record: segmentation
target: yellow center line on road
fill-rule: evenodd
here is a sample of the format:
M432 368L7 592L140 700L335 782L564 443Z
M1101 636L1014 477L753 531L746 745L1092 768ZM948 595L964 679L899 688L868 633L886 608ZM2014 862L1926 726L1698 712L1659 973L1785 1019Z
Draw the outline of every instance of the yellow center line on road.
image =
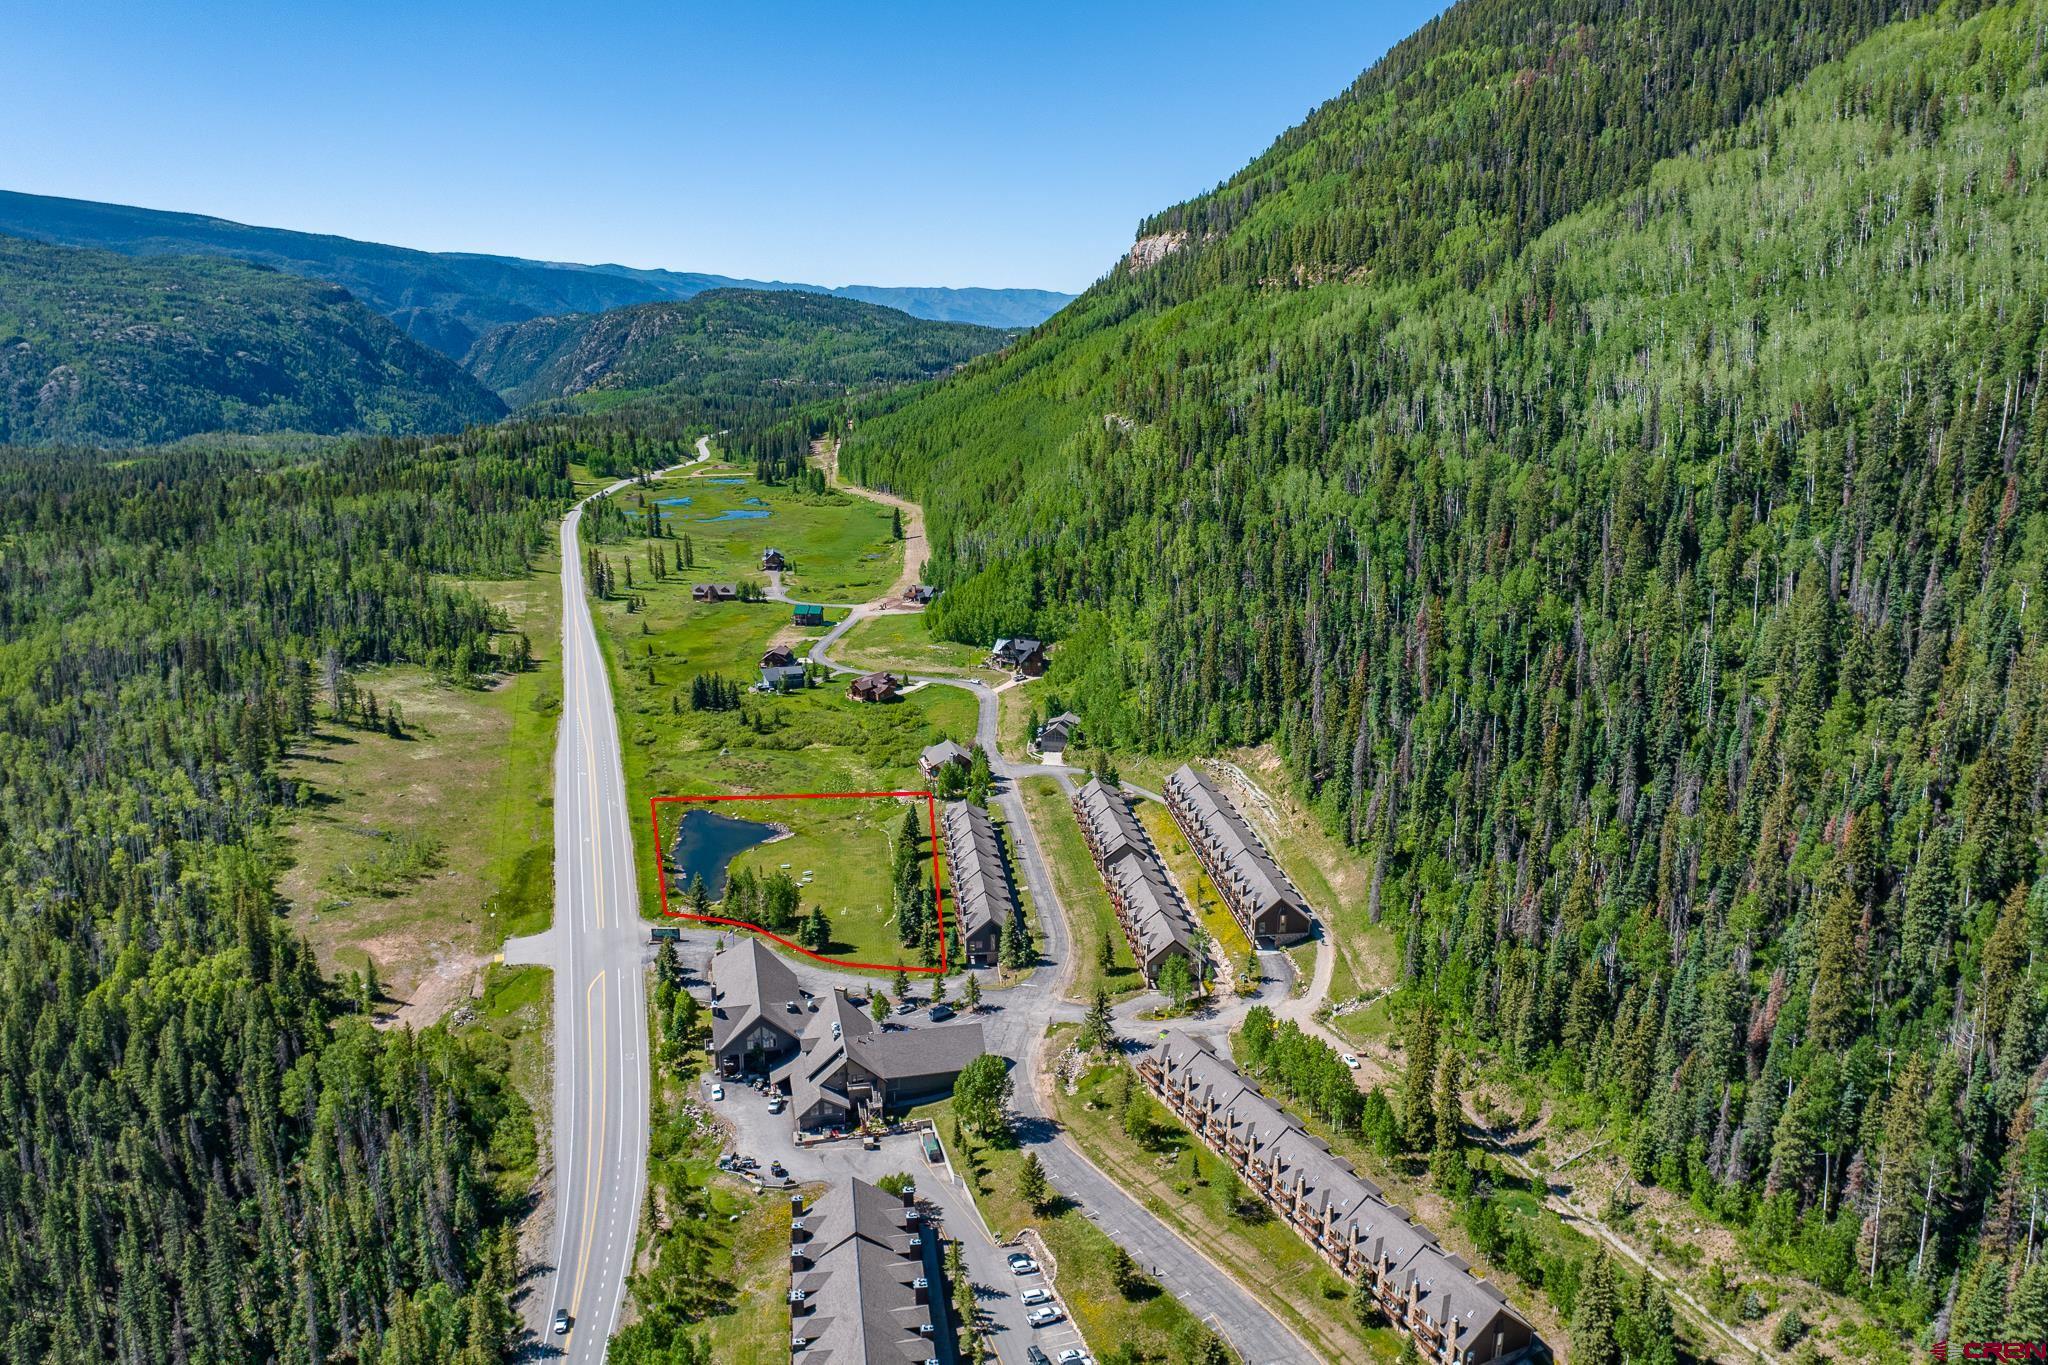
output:
M588 1143L584 1165L584 1227L580 1244L576 1284L571 1296L572 1320L578 1326L582 1321L581 1300L589 1269L590 1250L597 1222L598 1171L608 1126L609 1050L605 1036L608 1013L608 992L598 991L605 981L602 968L587 987L585 1005L587 1098L591 1105L587 1126ZM583 743L593 882L593 899L598 929L606 927L606 887L590 688L582 687L578 699L577 722ZM575 667L583 669L590 646L581 631L570 631ZM596 623L591 612L592 638ZM597 995L595 1011L590 997Z
M574 1325L581 1325L581 1298L589 1267L589 1251L596 1224L596 1182L597 1160L603 1146L607 1111L601 1086L598 1099L587 1120L588 1144L585 1163L584 1228L580 1246L577 1281L570 1300ZM593 1025L592 992L598 992L595 1019L602 1020L607 1014L607 992L597 991L606 981L604 973L599 971L586 990L585 1016L587 1064L594 1074L609 1055L602 1037L603 1023Z

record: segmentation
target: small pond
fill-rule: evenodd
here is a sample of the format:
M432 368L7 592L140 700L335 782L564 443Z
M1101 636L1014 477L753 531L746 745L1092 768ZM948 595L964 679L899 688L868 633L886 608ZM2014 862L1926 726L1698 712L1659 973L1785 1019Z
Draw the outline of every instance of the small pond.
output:
M669 856L676 871L671 887L672 900L677 891L685 892L700 875L712 900L723 897L729 864L740 852L776 837L777 829L765 823L731 817L696 805L685 812L676 825Z
M714 515L698 518L699 522L718 522L749 519L764 519L770 517L771 511L764 509L748 509L742 508L724 511Z

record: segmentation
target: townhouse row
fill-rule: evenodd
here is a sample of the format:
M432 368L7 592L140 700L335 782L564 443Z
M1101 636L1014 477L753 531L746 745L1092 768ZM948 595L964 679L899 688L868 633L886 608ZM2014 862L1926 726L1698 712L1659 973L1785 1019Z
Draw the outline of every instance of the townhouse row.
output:
M1423 1359L1443 1365L1503 1365L1524 1358L1537 1341L1531 1327L1493 1285L1472 1273L1467 1263L1384 1198L1378 1189L1201 1041L1175 1032L1140 1055L1135 1068L1147 1087L1213 1151L1219 1155L1339 1274L1352 1283L1363 1283L1390 1323L1411 1337Z

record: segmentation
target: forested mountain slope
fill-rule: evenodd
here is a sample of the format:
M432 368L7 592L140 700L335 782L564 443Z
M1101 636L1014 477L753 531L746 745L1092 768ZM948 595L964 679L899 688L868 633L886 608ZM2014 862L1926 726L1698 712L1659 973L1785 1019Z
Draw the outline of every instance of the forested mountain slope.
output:
M2048 1336L2048 1266L2030 1234L2048 1186L2048 885L2040 881L2048 774L2048 420L2046 4L1955 5L1881 28L1888 6L1764 4L1699 7L1470 1L1433 23L1220 191L1151 220L1133 260L1010 353L869 412L841 455L853 476L924 498L945 594L934 620L961 640L1034 629L1067 638L1056 681L1097 736L1175 751L1275 740L1313 808L1372 862L1370 898L1331 911L1387 923L1399 938L1407 999L1433 1001L1460 1040L1610 1126L1633 1169L1742 1227L1756 1255L1867 1302L1907 1330L1937 1320L1956 1339Z
M177 256L145 260L0 236L0 443L152 443L204 432L443 432L503 415L503 404L451 361L415 343L342 289L229 260Z
M627 394L665 393L681 401L725 406L774 398L782 404L934 376L1003 344L1010 334L989 328L920 320L893 308L808 293L718 289L681 302L648 304L601 313L539 318L493 330L482 338L463 363L514 406L586 394L612 402Z
M1029 327L1058 310L1070 296L1046 290L911 288L851 285L832 290L818 285L755 281L701 273L542 261L507 256L429 252L329 235L246 225L214 217L0 190L0 233L136 255L217 255L264 264L287 273L340 284L423 344L459 358L490 328L543 315L601 311L645 302L687 298L709 289L740 287L835 294L902 309L922 318L1005 327Z
M298 461L240 450L0 453L0 993L0 1296L13 1307L0 1331L8 1361L327 1361L417 1365L500 1361L515 1329L507 1297L518 1275L508 1216L534 1174L534 1123L497 1058L439 1029L377 1033L356 1003L319 977L310 952L276 915L274 816L305 796L278 773L281 754L314 723L368 724L347 674L356 665L410 659L470 684L496 662L491 608L439 576L519 573L544 546L570 486L559 457L504 446L495 431L440 445L366 440Z

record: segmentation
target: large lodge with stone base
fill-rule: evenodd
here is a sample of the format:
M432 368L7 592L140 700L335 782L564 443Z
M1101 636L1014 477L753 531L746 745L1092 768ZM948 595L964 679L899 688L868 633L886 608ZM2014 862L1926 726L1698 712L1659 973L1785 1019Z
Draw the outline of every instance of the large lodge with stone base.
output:
M1175 1033L1139 1055L1137 1073L1171 1111L1248 1182L1324 1260L1349 1281L1363 1283L1391 1324L1412 1337L1422 1358L1440 1365L1501 1365L1522 1358L1536 1340L1530 1327L1493 1285L1472 1274L1467 1264L1381 1196L1381 1192L1200 1041Z

